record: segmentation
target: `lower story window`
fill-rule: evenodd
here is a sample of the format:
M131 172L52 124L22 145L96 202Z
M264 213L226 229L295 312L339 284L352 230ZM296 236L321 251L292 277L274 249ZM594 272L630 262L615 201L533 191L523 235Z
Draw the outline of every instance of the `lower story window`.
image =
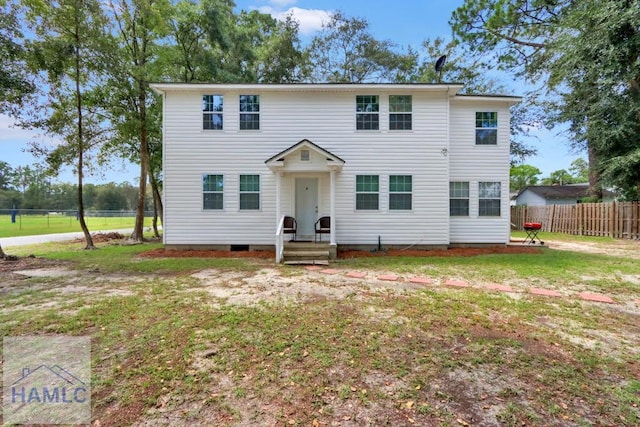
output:
M391 175L389 183L389 210L412 210L412 176L408 175Z
M260 210L260 175L240 175L240 210Z
M450 216L469 216L469 182L449 182L450 212Z
M379 210L379 179L378 175L356 175L356 210Z
M479 182L479 216L501 216L500 209L501 202L500 198L501 190L501 182Z
M223 190L224 186L223 175L215 175L205 174L203 177L203 209L208 210L223 210Z

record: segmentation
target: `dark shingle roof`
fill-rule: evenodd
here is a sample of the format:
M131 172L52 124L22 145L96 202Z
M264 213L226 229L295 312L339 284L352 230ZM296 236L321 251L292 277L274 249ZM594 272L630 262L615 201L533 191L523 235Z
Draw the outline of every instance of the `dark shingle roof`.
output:
M571 198L579 198L586 197L588 194L589 184L574 184L572 185L558 185L536 186L529 186L523 189L520 194L527 190L528 190L546 199Z

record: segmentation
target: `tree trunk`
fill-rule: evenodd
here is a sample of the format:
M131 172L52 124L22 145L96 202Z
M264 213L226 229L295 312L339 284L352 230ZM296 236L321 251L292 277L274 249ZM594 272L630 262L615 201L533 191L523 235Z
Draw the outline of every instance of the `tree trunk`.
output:
M154 238L159 238L160 236L157 226L158 222L158 209L156 201L155 194L154 193L153 202L153 209L154 207L152 222L152 226Z
M140 167L139 190L137 205L135 225L131 238L135 241L139 242L143 242L143 234L145 211L146 186L149 163L149 150L147 138L146 107L146 92L144 82L139 81L138 84L139 95L138 93L140 127L139 128L140 156Z
M6 256L6 255L3 251L1 245L0 246L0 259L4 259Z
M76 97L77 119L78 141L78 161L77 165L78 181L78 217L86 242L85 249L95 249L92 237L86 224L84 214L83 191L83 159L84 149L83 124L82 103L80 81L81 77L80 72L80 41L78 31L76 32L75 60L75 85ZM76 24L76 31L79 26L77 11L75 16Z
M598 160L598 156L591 144L588 144L587 150L588 152L589 174L589 196L592 197L597 198L597 200L602 200L603 196L603 192L601 184L601 175L599 169Z
M159 238L160 234L157 227L159 216L162 223L163 219L163 205L161 196L159 191L157 179L155 177L155 171L151 169L153 169L152 165L150 165L149 170L149 179L151 186L153 197L154 206L153 229L154 233L154 237Z

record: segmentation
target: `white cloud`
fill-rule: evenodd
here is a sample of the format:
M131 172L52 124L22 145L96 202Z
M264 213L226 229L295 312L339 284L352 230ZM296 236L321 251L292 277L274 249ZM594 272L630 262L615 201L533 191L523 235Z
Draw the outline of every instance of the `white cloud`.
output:
M263 13L269 14L278 20L283 21L285 20L287 16L292 16L300 25L299 30L301 35L306 36L310 35L322 29L322 25L330 20L333 12L319 9L304 9L297 7L292 7L282 12L279 8L268 6L264 6L258 9L258 10ZM290 0L278 0L277 1L273 1L270 3L286 3Z
M37 135L35 132L17 127L14 120L6 115L0 114L0 141L28 140Z
M331 18L333 12L319 9L304 9L296 7L292 7L286 11L281 13L276 16L276 19L283 20L289 15L294 16L292 17L300 23L300 33L303 35L308 35L321 30L324 23L328 22Z
M24 129L17 126L15 120L12 118L3 114L0 114L0 142L5 143L9 143L26 147L28 142L33 141L37 141L45 144L54 146L60 143L58 139L44 135L43 131L31 129Z

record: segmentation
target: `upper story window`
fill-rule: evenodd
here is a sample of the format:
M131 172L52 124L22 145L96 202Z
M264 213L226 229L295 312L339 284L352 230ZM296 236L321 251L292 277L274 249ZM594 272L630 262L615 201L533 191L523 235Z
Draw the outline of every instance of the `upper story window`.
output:
M205 174L203 177L203 209L208 210L223 210L223 192L224 184L223 175L213 175Z
M501 182L479 182L479 216L500 216L500 204Z
M356 175L356 210L379 210L379 175Z
M260 210L260 175L240 175L240 210Z
M239 107L240 111L240 130L260 130L260 120L259 116L260 108L260 95L240 95L239 99L240 103Z
M389 130L412 130L412 95L389 95Z
M356 130L379 130L379 97L376 95L358 95L356 98Z
M412 210L412 175L391 175L389 178L389 210Z
M223 130L223 95L203 95L202 101L203 105L203 129L208 130Z
M476 112L476 145L497 145L497 129L498 127L497 112Z
M469 216L469 182L449 182L450 212L450 216Z

